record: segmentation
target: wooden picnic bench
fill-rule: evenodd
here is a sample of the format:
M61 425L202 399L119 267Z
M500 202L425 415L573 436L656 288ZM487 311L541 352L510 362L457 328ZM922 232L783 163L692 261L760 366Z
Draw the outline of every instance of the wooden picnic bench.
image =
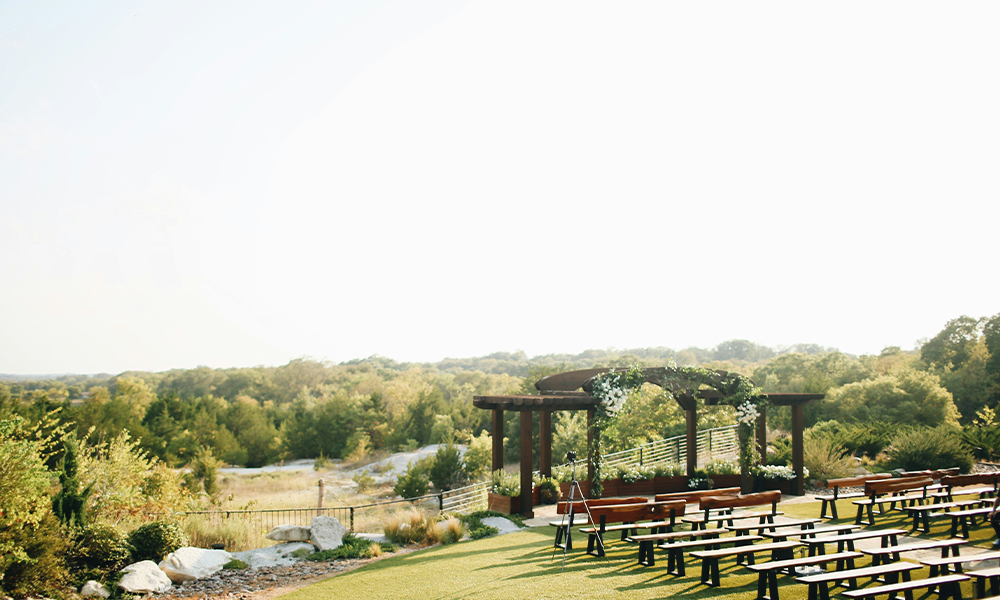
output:
M611 505L600 506L591 508L591 514L597 522L595 526L579 529L588 535L588 544L587 553L596 556L605 556L604 534L610 531L617 530L625 532L632 531L637 532L638 528L649 528L653 529L672 528L676 517L684 514L687 504L681 500L671 502L656 502L643 504ZM628 535L623 534L623 539L627 539ZM648 521L642 525L639 521ZM613 523L618 525L608 525Z
M735 544L735 548L750 546L756 541L762 540L762 536L743 536L739 537L720 537L705 539L695 539L684 542L662 543L658 547L667 551L668 559L667 572L672 575L685 576L684 550L695 548L711 550L721 550L723 545Z
M983 500L971 500L944 502L911 506L904 506L900 509L909 512L913 518L912 532L920 531L926 533L930 533L930 518L948 516L951 509L970 510L974 508L982 508L981 504Z
M961 475L950 475L941 478L940 483L947 492L949 501L955 495L978 495L980 499L992 498L996 496L1000 485L1000 471L990 473L980 473Z
M706 496L701 498L699 502L699 509L703 514L683 518L684 522L692 524L692 529L706 529L709 522L716 522L718 527L722 527L722 524L734 525L734 520L759 517L759 524L774 523L774 517L781 514L776 508L781 498L781 491L772 490L763 492L732 496ZM742 513L736 513L734 509L741 508L763 506L770 505L770 511L749 511ZM734 510L730 514L712 516L711 511L723 509Z
M867 498L852 502L858 507L855 524L874 525L873 507L878 503L880 514L884 513L884 503L889 503L892 510L897 502L905 503L909 501L913 504L922 503L927 497L927 487L933 484L933 479L928 476L872 480L865 483L865 494ZM863 519L867 513L867 522Z
M787 572L794 575L794 568L817 565L825 566L828 562L835 562L839 565L844 563L848 564L850 569L854 568L853 563L854 559L863 556L860 552L843 552L827 555L819 555L802 558L797 558L782 560L776 560L746 566L751 570L758 573L758 600L779 600L777 581L778 572Z
M976 517L981 517L983 522L987 521L992 508L987 506L946 513L951 519L950 537L954 537L969 538L969 529L970 525L974 525Z
M837 584L846 581L848 589L858 589L857 579L865 577L871 577L873 581L883 577L885 583L892 584L899 582L901 577L903 581L911 581L910 571L920 569L920 565L904 561L880 565L875 567L865 567L849 570L838 570L812 575L797 577L796 581L809 585L807 600L829 600L829 583Z
M805 519L788 519L782 522L778 522L761 524L741 524L725 525L725 529L732 532L737 536L747 535L756 528L758 536L763 535L766 528L770 532L775 532L779 529L785 529L793 527L797 527L802 531L810 531L820 519L816 518L807 518Z
M975 591L975 597L982 599L985 595L985 586L988 579L990 586L990 593L995 596L998 592L998 583L1000 583L1000 567L991 567L989 568L979 569L967 572L966 575L975 579L974 587Z
M571 535L573 524L580 525L589 524L587 507L628 504L640 504L648 502L646 497L632 497L630 498L607 498L583 500L570 503L565 501L557 503L556 510L557 514L569 515L558 521L550 521L549 525L556 527L555 541L554 546L568 550L572 550L572 539ZM565 543L562 542L565 535Z
M782 542L773 542L762 544L756 544L711 550L692 552L691 556L702 560L701 573L701 583L716 587L720 585L720 578L719 559L736 556L737 563L746 566L755 564L754 555L759 552L771 552L771 560L783 560L792 558L793 549L804 545L800 542L790 540ZM740 561L745 558L745 562Z
M904 593L905 600L913 600L913 591L918 589L933 588L937 587L939 591L939 599L952 598L952 600L961 600L961 583L970 580L969 575L959 575L955 574L895 583L842 592L842 595L848 598L861 598L865 600L872 600L876 595L888 594L891 600L900 592Z
M821 502L820 519L828 518L839 519L836 502L841 499L848 499L863 498L865 495L863 491L843 493L839 492L841 488L862 487L869 480L889 479L893 476L889 473L875 473L855 477L832 479L825 481L825 488L834 490L832 495L827 494L817 495L813 498ZM831 515L827 516L828 507Z
M723 488L704 490L693 490L682 492L660 494L654 495L654 501L660 502L665 501L683 500L689 504L699 503L701 498L709 496L734 496L738 495L740 491L740 487Z
M780 528L782 524L778 523L777 526L780 529L772 532L766 531L762 533L763 536L776 541L782 541L790 537L807 538L813 538L819 535L832 533L837 534L847 534L859 530L861 526L850 524L814 527L797 531L787 531Z
M859 551L872 556L872 566L876 566L884 562L892 562L900 560L900 553L922 550L941 549L941 557L946 558L949 553L958 558L960 547L968 542L963 539L947 539L943 540L925 540L903 545L893 545L877 548L863 548Z

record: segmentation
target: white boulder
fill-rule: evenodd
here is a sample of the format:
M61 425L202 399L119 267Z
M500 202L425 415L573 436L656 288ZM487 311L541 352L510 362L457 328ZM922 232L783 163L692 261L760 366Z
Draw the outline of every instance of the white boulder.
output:
M291 525L280 525L273 528L270 532L264 536L268 539L278 541L299 542L303 541L308 542L311 538L311 534L310 527L306 527Z
M232 555L224 550L205 549L192 547L182 547L166 556L159 564L159 569L163 571L174 584L207 577L221 570L224 565L233 559Z
M334 549L341 546L343 537L349 530L335 518L328 516L318 516L313 518L310 529L311 533L311 541L313 545L317 547L319 551Z
M305 554L311 554L317 550L310 542L289 542L276 544L268 547L234 553L235 558L247 563L253 569L264 567L293 565L301 559L291 556L296 551L305 549Z
M129 565L122 570L125 574L117 586L126 592L138 594L161 593L165 592L171 588L172 584L170 578L152 561L147 560Z
M80 591L81 596L88 597L93 597L108 598L110 595L110 591L104 586L101 583L94 580L88 580L83 586Z

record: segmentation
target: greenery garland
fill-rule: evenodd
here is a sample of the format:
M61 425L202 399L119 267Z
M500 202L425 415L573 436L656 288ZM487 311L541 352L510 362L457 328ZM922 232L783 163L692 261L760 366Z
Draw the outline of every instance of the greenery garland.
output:
M760 415L760 408L767 405L767 398L751 379L741 374L695 367L679 367L672 365L667 367L643 368L632 366L626 371L611 371L593 377L582 387L600 401L595 410L595 417L591 427L589 455L603 457L601 435L603 430L621 411L629 397L644 383L656 384L672 394L683 393L693 396L703 385L711 387L723 394L719 402L736 408L738 438L740 442L740 467L745 473L760 461L760 452L756 442L756 422ZM603 466L600 461L594 467L594 479L591 483L592 495L599 496L603 490Z

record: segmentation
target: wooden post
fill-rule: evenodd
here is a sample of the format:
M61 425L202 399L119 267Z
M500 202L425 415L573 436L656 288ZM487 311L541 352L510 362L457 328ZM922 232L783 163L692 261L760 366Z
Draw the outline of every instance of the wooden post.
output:
M593 447L593 428L596 414L594 409L588 409L587 414L587 436L588 450ZM595 452L592 456L588 451L588 468L587 481L592 485L595 475L595 464L599 464L600 458L599 453ZM588 487L589 490L588 495L593 497L593 489Z
M551 477L552 457L552 412L547 410L539 412L540 430L540 473L544 476Z
M803 440L804 430L804 406L800 404L791 405L792 443L792 456L793 468L796 476L792 484L792 494L800 496L805 494L804 478L803 474L804 460Z
M504 427L504 411L500 409L492 409L492 459L491 472L503 468L504 464L503 451Z
M760 464L765 465L767 464L767 455L766 457L767 441L766 414L766 408L762 406L758 406L759 416L756 423L756 441L761 457Z
M532 492L533 490L532 467L533 434L532 429L532 414L530 410L520 411L520 470L521 492L520 496L521 516L528 518L533 518Z
M318 495L318 508L322 509L323 505L325 492L325 488L324 479L320 478L318 482L318 486L319 490Z
M697 443L697 412L695 407L690 407L685 410L686 422L686 455L687 453L686 461L687 473L689 477L693 477L697 467L698 456ZM693 397L690 404L694 404Z

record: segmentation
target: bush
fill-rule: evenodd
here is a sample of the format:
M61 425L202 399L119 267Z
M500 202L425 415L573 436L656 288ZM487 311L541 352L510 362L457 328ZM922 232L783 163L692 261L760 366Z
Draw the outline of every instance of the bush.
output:
M825 480L849 477L853 475L857 466L855 459L847 453L845 449L837 444L834 440L817 436L807 435L803 441L803 462L813 478L819 480Z
M912 427L904 425L881 422L876 421L852 426L844 429L834 438L835 442L854 455L864 454L870 457L875 457L889 446L897 435L904 432L913 431Z
M29 596L36 597L40 594L58 597L63 594L63 587L70 579L64 559L67 543L62 533L59 520L50 513L37 522L20 526L6 527L3 531L2 542L11 544L19 550L17 557L11 553L0 553L0 590L6 595L19 598Z
M167 555L181 547L188 545L188 537L184 531L178 523L169 521L156 521L141 526L129 533L128 540L132 550L132 562L138 562L144 560L151 560L158 563Z
M732 475L741 473L739 463L735 461L729 461L720 459L716 459L706 464L703 470L706 475Z
M131 549L126 533L112 524L94 523L81 528L73 538L67 557L73 574L75 585L81 585L90 579L106 582L106 576L115 574L128 564L131 558Z
M339 559L369 558L379 556L384 552L393 552L398 548L391 544L376 543L366 539L357 537L352 534L348 534L342 537L342 545L334 549L316 552L308 555L305 559L316 562L322 562Z
M767 464L772 465L784 466L792 464L792 441L790 437L782 437L776 439L770 443L770 447L774 451L767 454Z
M415 464L412 462L408 463L407 470L397 478L397 482L393 489L394 493L403 498L414 498L422 496L427 493L429 485L429 479L424 468L419 461Z
M455 517L448 517L445 519L437 522L428 528L427 536L429 541L433 543L448 544L460 541L466 535L466 527L464 523Z
M560 491L558 484L552 478L546 478L538 485L539 489L540 500L544 504L553 504L559 501Z
M686 467L676 463L660 463L653 466L655 477L673 477L686 476Z
M1000 457L1000 426L995 425L983 426L970 425L965 427L961 433L961 437L964 443L969 447L975 458L982 460L993 461Z
M478 437L473 437L469 443L466 451L463 457L465 464L466 475L470 480L478 481L485 477L489 472L490 467L492 463L492 438L488 432L482 431Z
M427 517L421 512L415 509L391 515L384 526L383 531L388 539L395 544L404 545L425 540L429 525Z
M357 486L358 492L363 492L375 486L376 483L375 478L370 475L365 471L361 471L352 476L352 480Z
M932 429L922 429L910 431L897 437L886 451L888 467L894 469L902 469L907 471L944 469L958 466L963 474L971 471L974 461L973 457L969 450L962 442L956 429L946 426L942 426Z
M439 491L447 491L458 487L464 482L465 472L460 450L452 442L438 447L433 464L430 469L429 477Z
M510 474L506 474L501 468L492 473L492 484L491 491L496 494L509 497L519 496L521 492L520 483L520 479L518 475Z

